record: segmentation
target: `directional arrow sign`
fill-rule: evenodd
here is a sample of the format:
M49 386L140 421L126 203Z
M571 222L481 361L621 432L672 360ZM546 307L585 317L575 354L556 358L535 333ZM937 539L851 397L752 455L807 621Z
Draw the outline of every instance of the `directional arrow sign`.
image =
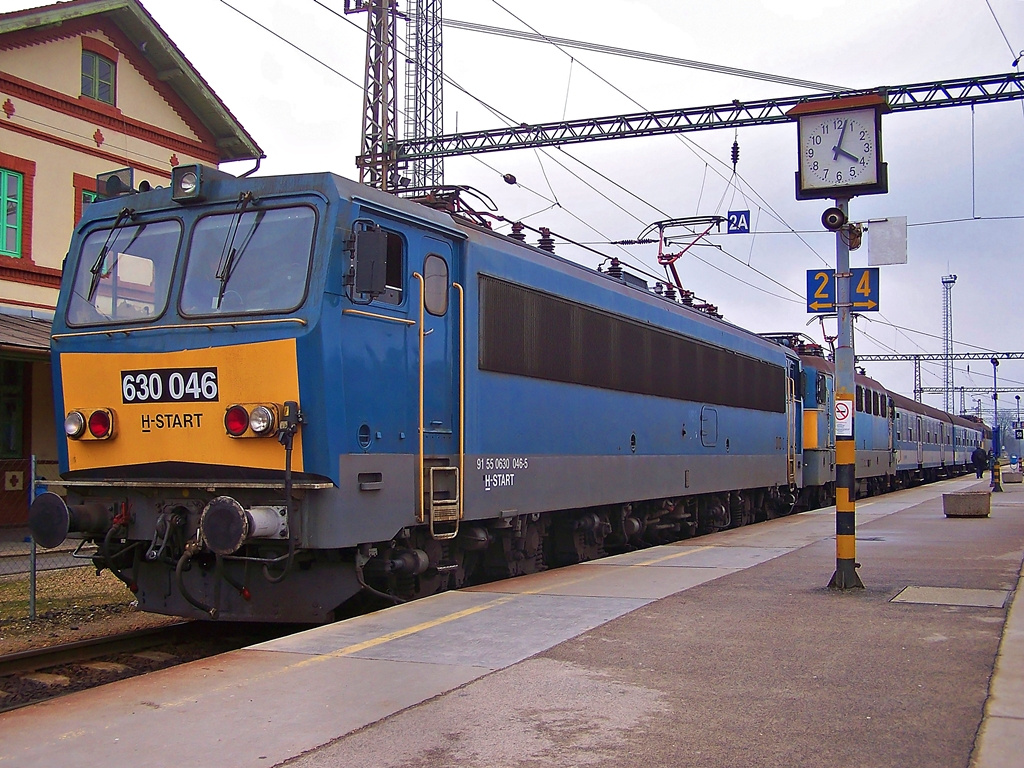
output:
M837 313L835 270L827 269L807 270L807 313ZM879 268L851 268L851 311L858 312L879 311Z
M851 268L851 295L852 311L856 312L873 311L879 311L879 269L875 268Z
M807 270L807 313L836 313L835 298L836 294L835 287L835 270L827 269Z

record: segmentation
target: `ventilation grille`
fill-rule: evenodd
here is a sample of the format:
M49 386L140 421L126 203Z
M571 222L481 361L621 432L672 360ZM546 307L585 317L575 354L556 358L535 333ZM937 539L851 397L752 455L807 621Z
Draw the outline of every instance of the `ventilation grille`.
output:
M785 412L785 368L605 313L556 297L487 276L480 276L480 368L484 370L646 395L779 413Z

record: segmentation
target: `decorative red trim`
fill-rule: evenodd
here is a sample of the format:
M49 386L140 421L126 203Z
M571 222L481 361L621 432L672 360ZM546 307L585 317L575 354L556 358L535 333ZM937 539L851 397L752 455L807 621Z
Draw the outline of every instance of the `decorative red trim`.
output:
M8 97L5 101L2 106L2 108L8 119L11 119L15 113L16 109L12 101Z
M191 129L216 159L211 162L220 163L220 156L216 149L216 140L212 133L206 128L186 102L168 85L160 80L154 68L124 33L110 20L100 15L65 21L61 25L15 31L0 36L0 50L32 46L56 40L78 37L85 39L89 33L100 32L112 41L124 59L130 63ZM89 99L90 107L100 103ZM168 48L175 50L173 44L168 40ZM211 89L210 94L216 98ZM58 94L66 99L66 95Z
M50 288L59 289L62 271L29 264L21 264L22 259L0 256L0 280L27 284Z
M96 178L87 176L76 172L73 176L74 200L74 220L77 224L81 219L83 211L82 193L86 191L93 192L97 192L97 185Z
M36 172L36 165L33 161L0 152L0 167L22 174L23 178L22 199L22 220L21 225L22 245L20 258L6 257L0 256L0 265L7 263L20 264L23 268L35 265L32 259L32 215L34 200L34 179Z
M35 302L31 302L10 298L4 298L0 297L0 305L8 304L11 305L50 310L54 309L54 305Z
M171 174L165 169L136 161L129 161L122 155L93 148L87 145L81 145L62 138L13 123L5 122L0 122L0 129L7 129L39 140L47 143L71 149L84 154L103 159L120 167L129 164L135 169L156 175L169 180Z
M81 41L83 51L88 51L104 57L110 61L116 64L119 58L119 53L118 49L101 40L92 37L82 36Z
M119 124L126 119L119 108L85 95L79 95L76 102L80 108L86 112L92 112L99 113L109 119L115 121Z
M0 72L0 90L65 115L90 122L109 129L165 148L194 156L211 164L218 164L221 160L219 153L208 145L124 116L116 109L95 100L82 97L72 99L63 94Z

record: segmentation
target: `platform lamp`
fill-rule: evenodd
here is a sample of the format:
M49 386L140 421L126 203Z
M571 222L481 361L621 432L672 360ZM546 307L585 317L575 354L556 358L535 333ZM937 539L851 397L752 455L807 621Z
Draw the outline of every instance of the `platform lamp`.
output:
M998 396L997 373L999 362L997 358L993 357L990 361L993 367L993 396L994 412L992 433L993 435L993 461L991 486L993 491L1002 491L1000 479L1000 456L1001 452L1000 443L1000 432L998 418Z

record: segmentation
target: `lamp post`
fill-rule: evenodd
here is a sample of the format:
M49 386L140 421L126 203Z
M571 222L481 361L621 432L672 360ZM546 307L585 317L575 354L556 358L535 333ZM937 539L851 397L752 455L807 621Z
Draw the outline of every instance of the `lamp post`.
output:
M1000 432L998 418L998 396L997 373L999 362L997 358L993 357L990 361L993 367L993 396L994 412L992 433L993 435L993 456L992 477L991 486L993 491L998 492L1003 490L1000 481Z

